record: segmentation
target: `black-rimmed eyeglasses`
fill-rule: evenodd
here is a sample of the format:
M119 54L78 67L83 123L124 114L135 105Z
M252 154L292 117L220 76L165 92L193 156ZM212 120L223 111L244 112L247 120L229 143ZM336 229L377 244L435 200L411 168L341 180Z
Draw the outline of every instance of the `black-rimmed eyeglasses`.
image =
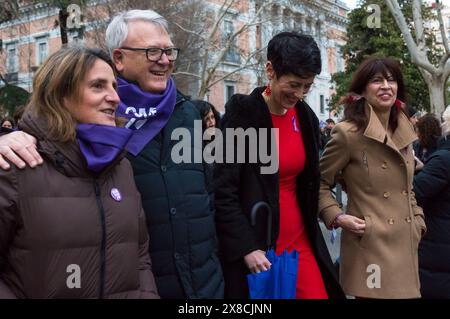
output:
M163 53L167 55L168 60L172 62L176 60L178 56L180 49L175 47L163 49L164 48L149 47L151 48L138 48L124 47L119 48L122 49L134 51L145 51L146 55L146 57L149 61L156 62L160 60L163 54Z

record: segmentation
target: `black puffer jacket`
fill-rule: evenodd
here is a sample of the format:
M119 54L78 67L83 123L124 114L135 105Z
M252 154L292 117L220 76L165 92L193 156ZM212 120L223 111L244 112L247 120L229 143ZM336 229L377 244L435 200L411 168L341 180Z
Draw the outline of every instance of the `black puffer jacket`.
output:
M450 135L447 139L443 138L439 141L437 150L428 158L422 171L417 174L414 179L414 190L418 204L422 207L425 215L425 220L427 227L427 232L420 243L419 250L419 260L421 289L421 293L424 298L450 298Z
M170 138L177 128L181 132L190 133L190 137L194 138L194 120L199 120L199 133L200 139L194 143L193 139L187 142L188 151L202 151L201 128L200 116L194 105L179 93L176 106L166 126L141 152L137 157L129 157L133 167L136 184L141 194L150 238L150 252L153 262L153 271L160 296L164 298L223 298L223 279L221 267L217 255L217 245L214 218L214 210L206 188L204 168L202 163L174 163L172 154L174 146L181 142Z

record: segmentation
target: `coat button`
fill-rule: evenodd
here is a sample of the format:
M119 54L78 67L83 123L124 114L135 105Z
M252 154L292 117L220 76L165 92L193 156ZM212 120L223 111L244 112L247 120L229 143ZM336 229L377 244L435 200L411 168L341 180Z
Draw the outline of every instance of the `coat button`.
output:
M380 166L384 169L387 169L387 162L383 162L384 163Z
M167 167L164 165L161 166L161 171L164 172L168 171L167 170Z
M389 225L393 225L394 223L394 219L390 218L392 219L388 219L388 221L387 221Z
M390 194L389 192L384 192L383 197L385 198L389 198Z
M408 191L404 190L402 192L403 195L407 196L408 195Z
M172 215L176 215L176 208L172 208L171 207L170 212Z
M181 255L179 253L175 253L174 256L175 259L177 260L181 258Z
M412 220L410 216L409 216L405 218L405 220L407 223L411 223Z

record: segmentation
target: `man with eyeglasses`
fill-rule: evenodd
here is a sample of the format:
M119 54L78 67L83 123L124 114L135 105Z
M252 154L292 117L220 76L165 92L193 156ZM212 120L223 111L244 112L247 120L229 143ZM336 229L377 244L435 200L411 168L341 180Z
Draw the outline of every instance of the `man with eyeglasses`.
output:
M200 120L200 116L194 105L177 90L171 75L179 50L172 42L168 33L167 21L157 13L151 10L131 10L114 17L106 30L106 41L108 49L118 72L118 90L121 101L116 116L126 118L126 127L135 131L127 147L137 186L140 192L149 234L149 250L152 262L152 267L160 297L174 299L223 298L224 285L222 271L218 257L213 205L206 189L206 181L202 163L187 163L175 164L171 158L172 147L176 144L171 138L172 132L178 128L187 128L193 137L194 120ZM18 166L23 168L25 164L19 157L33 167L42 162L35 148L35 139L21 132L0 140L0 166L4 169L9 168L2 155ZM191 144L193 149L194 143L192 139Z

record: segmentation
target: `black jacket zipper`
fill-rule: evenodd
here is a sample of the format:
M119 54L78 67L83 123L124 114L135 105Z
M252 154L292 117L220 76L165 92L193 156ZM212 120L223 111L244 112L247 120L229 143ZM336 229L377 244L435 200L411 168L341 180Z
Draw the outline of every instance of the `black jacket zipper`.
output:
M97 205L99 210L102 230L102 235L100 255L101 256L100 265L100 285L99 298L102 299L104 298L105 274L105 266L106 260L105 262L106 244L106 232L105 217L104 208L101 200L100 193L100 188L97 179L94 180L94 185Z

